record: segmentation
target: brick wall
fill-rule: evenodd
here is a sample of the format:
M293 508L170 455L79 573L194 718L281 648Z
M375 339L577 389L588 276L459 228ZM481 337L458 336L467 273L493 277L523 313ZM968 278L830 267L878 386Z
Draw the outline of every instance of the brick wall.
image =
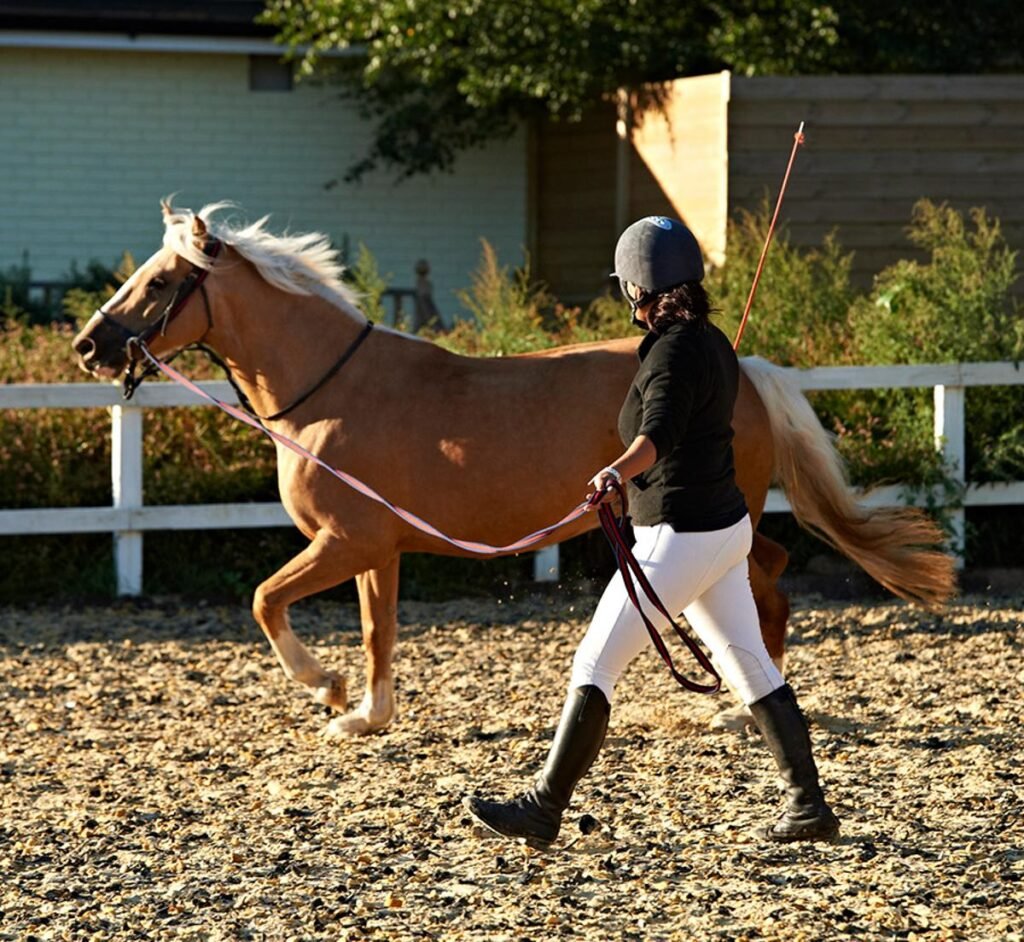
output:
M453 292L467 285L479 258L481 236L491 240L504 263L519 264L527 236L527 170L525 134L462 157L454 173L394 184L392 176L376 173L357 186L339 182L345 167L362 154L369 128L332 90L301 85L291 92L250 92L247 56L241 55L0 49L0 269L17 263L28 249L34 279L58 279L74 260L113 263L126 248L141 261L159 247L161 231L158 200L176 191L178 205L194 207L225 198L240 203L249 218L272 213L272 228L327 231L337 242L366 243L396 286L412 286L415 260L429 258L438 306L448 317L459 307Z

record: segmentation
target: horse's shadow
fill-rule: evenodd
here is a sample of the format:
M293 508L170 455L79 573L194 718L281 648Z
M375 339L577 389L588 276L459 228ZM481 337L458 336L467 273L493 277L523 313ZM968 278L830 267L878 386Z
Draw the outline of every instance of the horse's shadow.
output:
M173 597L143 597L117 600L108 604L66 605L56 608L44 606L0 606L0 651L54 650L78 643L121 644L127 641L134 645L175 641L189 648L213 642L260 643L265 639L251 614L249 606L243 603L189 602ZM399 610L399 635L402 640L415 640L434 631L469 626L478 631L513 626L528 620L564 617L554 607L539 605L487 606L487 599L475 599L472 614L453 617L443 609L454 603L438 603L440 617L430 617L430 612ZM358 602L313 601L292 607L291 621L296 634L310 643L345 647L361 645L361 626Z
M216 642L251 644L263 642L264 637L245 604L227 604L187 603L177 599L142 599L118 600L108 605L66 606L53 610L42 607L0 607L0 648L11 652L52 651L78 643L120 645L129 642L135 646L173 641L189 648ZM304 618L301 612L296 616L297 630L306 638L318 643L358 644L360 627L358 606L354 604L336 606L336 616L330 620L318 612Z

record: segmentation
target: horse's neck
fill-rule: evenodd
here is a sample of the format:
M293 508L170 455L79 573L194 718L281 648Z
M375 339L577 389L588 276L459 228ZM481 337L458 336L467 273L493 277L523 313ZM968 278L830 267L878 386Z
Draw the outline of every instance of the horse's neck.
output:
M260 281L260 290L246 290L234 293L223 307L223 315L215 317L215 328L210 337L211 344L224 358L237 381L260 415L273 415L294 403L326 374L363 329L364 322L321 297L289 294Z

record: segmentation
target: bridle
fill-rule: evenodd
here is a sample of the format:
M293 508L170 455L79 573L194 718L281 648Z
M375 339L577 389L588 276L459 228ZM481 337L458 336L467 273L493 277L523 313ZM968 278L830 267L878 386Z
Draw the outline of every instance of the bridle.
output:
M214 350L202 342L213 328L212 312L204 282L223 246L221 240L211 237L203 244L203 252L211 261L210 269L193 264L191 270L177 287L157 319L138 334L112 318L101 308L96 311L104 321L113 326L125 336L125 346L128 362L123 382L122 395L125 400L130 400L140 385L148 378L160 372L146 343L156 335L165 336L170 323L185 307L193 294L198 290L202 298L208 326L198 340L181 348L163 362L168 363L185 351L194 350L202 353L223 370L245 411L260 424L282 418L306 401L335 376L354 354L373 328L373 322L368 319L362 330L321 378L286 407L268 416L263 416L257 413L248 397L236 381L228 365ZM142 369L135 373L141 362Z
M128 363L123 382L122 395L125 400L130 400L143 381L157 372L150 364L146 363L136 376L136 367L144 361L140 351L155 335L165 336L169 325L185 307L197 289L201 294L207 321L207 329L196 343L183 348L178 353L186 349L201 349L201 342L213 327L212 313L204 282L213 268L209 269L193 264L190 271L174 291L156 320L142 331L136 333L112 317L101 307L95 313L124 336ZM219 239L211 238L204 243L203 253L213 261L218 256L223 244Z

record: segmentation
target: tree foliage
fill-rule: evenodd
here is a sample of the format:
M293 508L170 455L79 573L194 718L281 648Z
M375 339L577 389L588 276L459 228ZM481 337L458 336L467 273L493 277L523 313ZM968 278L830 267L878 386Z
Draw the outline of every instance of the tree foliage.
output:
M748 75L841 72L976 72L1020 69L1021 5L998 0L974 0L969 6L945 0L912 0L896 5L887 0L676 0L444 0L268 0L262 19L279 30L279 40L299 58L301 74L332 78L376 128L368 151L346 171L349 181L381 166L404 176L451 168L459 152L510 135L523 119L540 116L572 120L616 90L724 68Z
M377 128L368 154L347 171L349 180L381 165L396 170L402 176L450 167L461 150L511 134L523 118L542 115L575 120L590 106L622 87L658 82L716 67L718 53L745 40L735 32L740 28L722 4L685 2L667 4L654 0L458 0L269 0L264 20L280 29L279 39L293 50L304 49L299 72L333 77ZM819 60L835 37L812 0L791 0L766 5L784 11L788 28L771 42L771 63L792 68L803 54ZM325 53L346 49L359 54L326 58ZM748 34L758 28L748 14L742 27Z

